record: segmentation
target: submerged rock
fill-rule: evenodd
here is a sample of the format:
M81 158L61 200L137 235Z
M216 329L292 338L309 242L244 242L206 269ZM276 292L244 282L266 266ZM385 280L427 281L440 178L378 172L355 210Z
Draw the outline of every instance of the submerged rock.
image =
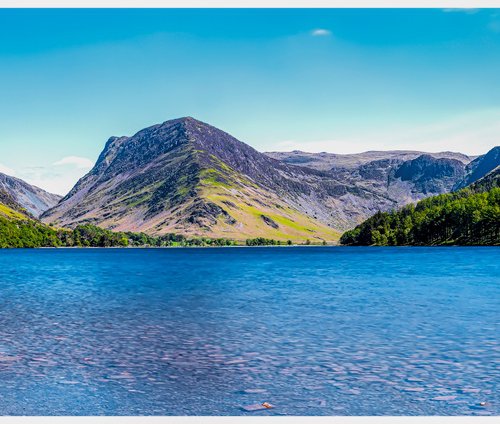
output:
M254 412L256 411L270 409L274 406L267 402L265 402L261 404L253 404L245 406L242 407L242 409L248 412Z

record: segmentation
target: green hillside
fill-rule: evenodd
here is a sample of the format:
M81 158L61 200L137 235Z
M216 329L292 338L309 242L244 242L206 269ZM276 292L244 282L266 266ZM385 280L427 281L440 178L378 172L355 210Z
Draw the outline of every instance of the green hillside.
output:
M61 245L59 234L62 231L57 231L33 219L18 205L2 192L0 192L0 198L3 202L0 205L0 248L11 247L28 247L57 246Z
M26 248L49 247L122 247L149 246L156 247L179 246L228 246L236 244L232 240L221 238L210 238L204 237L190 238L177 234L167 234L155 237L143 233L123 232L115 232L91 225L80 225L73 229L65 229L57 228L44 224L33 218L7 196L3 200L10 204L0 203L0 248ZM277 244L277 240L266 240L262 241L255 244Z
M346 245L377 245L381 246L396 245L500 245L500 207L499 168L493 171L469 187L454 193L445 194L425 199L414 205L409 205L397 211L387 213L379 212L352 230L345 232L340 239L340 243Z
M143 233L121 232L114 232L91 225L81 225L72 230L66 229L56 229L29 217L5 205L0 203L0 248L26 248L49 247L112 247L145 246L163 247L168 246L225 246L234 244L232 240L211 238L195 238L189 239L181 235L169 234L157 237L149 236Z

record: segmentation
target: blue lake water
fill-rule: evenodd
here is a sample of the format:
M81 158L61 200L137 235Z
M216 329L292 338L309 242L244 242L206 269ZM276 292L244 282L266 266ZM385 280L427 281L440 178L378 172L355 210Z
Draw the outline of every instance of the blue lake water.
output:
M500 248L387 248L291 247L283 248L0 250L0 415L437 415L500 415L499 382ZM275 408L248 413L242 407L269 401Z

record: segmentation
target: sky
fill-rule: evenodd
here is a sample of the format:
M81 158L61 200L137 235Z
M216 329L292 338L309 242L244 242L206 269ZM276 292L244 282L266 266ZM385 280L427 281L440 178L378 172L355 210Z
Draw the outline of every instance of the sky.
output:
M407 149L433 152L449 150L477 155L500 143L500 9L196 9L0 9L0 171L15 176L54 193L64 194L92 167L109 136L131 135L148 126L187 115L212 124L261 151L305 150L314 152L355 153L370 150Z

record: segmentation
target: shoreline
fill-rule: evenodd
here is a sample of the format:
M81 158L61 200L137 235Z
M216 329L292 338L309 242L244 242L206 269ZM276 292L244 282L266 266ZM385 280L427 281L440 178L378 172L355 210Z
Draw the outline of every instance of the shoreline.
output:
M335 244L330 245L273 245L251 246L242 245L222 246L132 246L128 247L118 246L103 247L87 246L71 246L49 247L8 247L0 248L0 251L9 250L99 250L103 249L108 250L142 250L147 249L156 250L179 249L226 249L243 248L247 249L258 248L318 248L371 248L375 249L380 248L396 248L400 249L405 248L486 248L500 248L500 245L423 245L413 246L409 245L399 246L381 246L377 245L363 246L358 246Z

